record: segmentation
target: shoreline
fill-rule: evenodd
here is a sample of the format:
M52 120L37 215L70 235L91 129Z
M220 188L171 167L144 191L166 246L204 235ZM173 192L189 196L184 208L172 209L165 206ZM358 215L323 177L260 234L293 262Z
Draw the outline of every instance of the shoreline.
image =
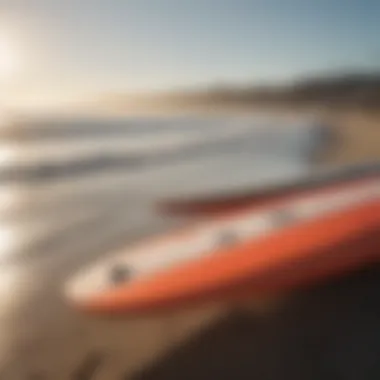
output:
M61 280L69 270L56 267L57 277L46 264L38 273L40 289L36 289L36 294L6 321L2 320L4 332L8 334L11 342L8 353L9 359L1 374L10 380L21 378L60 379L74 379L119 380L133 377L134 373L151 365L169 352L180 352L182 344L190 344L198 336L206 334L221 320L226 320L229 306L212 305L192 310L184 310L168 315L152 316L148 318L126 320L120 319L108 320L82 315L68 308L60 297ZM380 117L351 113L344 114L338 112L328 114L328 120L336 129L340 137L340 143L324 155L321 162L334 164L353 163L373 159L380 159ZM226 349L231 345L238 344L233 334L237 327L232 332L230 337L226 336L217 343L207 347L211 350ZM273 304L257 303L253 307L261 316L273 309ZM255 330L258 326L244 320L245 325ZM288 111L290 119L297 117L297 112ZM260 320L263 324L261 317L252 317L252 320ZM26 278L24 286L30 287ZM251 337L256 336L253 330Z

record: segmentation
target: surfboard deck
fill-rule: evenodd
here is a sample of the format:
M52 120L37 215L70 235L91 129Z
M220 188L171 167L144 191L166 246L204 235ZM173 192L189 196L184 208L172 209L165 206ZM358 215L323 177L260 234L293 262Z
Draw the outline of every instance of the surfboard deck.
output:
M178 308L219 300L225 301L236 297L260 295L292 289L322 280L380 260L380 177L371 177L336 186L315 190L286 199L281 199L258 207L254 206L201 223L187 230L174 232L160 239L154 239L118 253L110 259L101 261L70 280L65 286L65 296L74 307L91 313L131 315Z

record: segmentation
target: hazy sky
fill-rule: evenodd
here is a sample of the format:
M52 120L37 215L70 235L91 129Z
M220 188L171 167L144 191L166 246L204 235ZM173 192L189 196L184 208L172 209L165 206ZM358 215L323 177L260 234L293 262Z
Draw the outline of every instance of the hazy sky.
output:
M361 67L374 67L380 63L380 1L350 0L88 0L0 0L0 35L7 38L20 64L11 83L10 93L16 96L67 98L113 91L149 91L211 84L219 82L246 84L250 83L283 80L321 71Z

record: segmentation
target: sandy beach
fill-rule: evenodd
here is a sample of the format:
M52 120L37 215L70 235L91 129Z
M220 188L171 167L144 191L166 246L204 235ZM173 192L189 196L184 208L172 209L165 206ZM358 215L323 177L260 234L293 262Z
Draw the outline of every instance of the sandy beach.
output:
M311 353L299 355L307 341L304 337L299 339L301 346L291 351L278 342L294 342L298 339L288 335L297 331L310 331L315 327L310 320L315 299L319 299L321 304L333 305L336 299L343 299L341 314L352 308L347 295L355 292L357 299L376 298L368 284L375 284L379 290L378 275L365 272L298 296L297 300L279 306L280 314L273 312L273 308L263 306L259 313L232 311L225 305L212 305L193 310L184 310L171 314L131 319L101 319L83 315L71 309L64 303L60 293L62 282L75 270L93 259L82 253L98 251L102 255L102 247L96 240L87 245L82 243L76 244L74 239L73 246L64 248L76 253L69 261L47 260L28 265L28 276L12 267L7 269L3 277L0 297L2 305L0 347L2 355L0 378L8 380L28 379L33 380L67 379L80 380L173 379L228 378L227 374L238 373L244 368L252 375L244 378L271 379L285 379L318 378L312 364L308 365ZM341 163L351 163L380 158L380 118L370 115L341 113L330 117L340 137L341 143L325 155L324 162ZM163 223L161 218L152 219L150 225L129 232L131 240L159 231L171 228L174 222ZM277 347L271 358L282 357L278 368L268 358L273 347ZM304 328L298 330L293 318L295 314L299 324L305 323ZM255 357L267 366L253 365ZM329 314L339 313L332 307ZM114 231L114 237L120 235L120 231ZM287 377L275 377L288 372ZM314 310L317 318L323 317ZM273 326L277 326L277 336ZM8 284L7 276L12 277ZM299 365L302 358L305 364Z

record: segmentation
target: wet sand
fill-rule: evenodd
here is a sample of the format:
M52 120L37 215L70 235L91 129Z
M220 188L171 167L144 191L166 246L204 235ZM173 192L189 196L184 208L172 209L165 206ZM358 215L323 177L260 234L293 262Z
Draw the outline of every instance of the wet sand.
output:
M293 380L316 379L331 380L340 379L375 380L380 377L380 364L378 360L380 352L380 301L378 296L380 289L380 268L358 272L326 284L295 293L275 311L262 314L233 311L217 321L206 329L195 334L180 347L171 351L141 372L135 375L135 380L214 379L238 379Z
M322 351L333 355L334 349L310 348L316 336L308 337L309 331L321 331L316 321L323 319L322 305L327 305L331 319L336 324L336 315L347 315L361 299L367 300L365 309L378 309L378 272L362 273L322 288L318 287L294 298L265 313L231 312L228 307L216 305L164 315L128 320L119 319L107 320L82 315L74 311L63 302L60 293L61 283L77 268L92 260L97 251L100 256L104 252L103 239L79 239L74 228L65 238L73 242L69 247L62 241L60 258L45 259L3 269L0 289L1 357L0 379L40 379L117 380L133 378L144 379L170 379L231 378L233 373L238 378L277 379L328 379L330 373L340 376L343 369L317 368L314 359ZM380 128L376 120L358 115L339 116L334 119L343 142L328 154L326 160L333 162L355 162L380 156ZM172 227L172 222L152 218L149 225L136 226L128 231L112 230L107 234L108 244L112 241L115 246L128 235L131 240ZM364 314L364 324L373 325L373 318L378 321L379 314L370 311ZM90 233L96 236L99 226L93 226ZM352 369L350 379L358 379ZM340 361L349 361L350 353ZM377 293L372 293L375 285ZM91 252L91 258L85 253ZM357 297L352 298L353 291Z

